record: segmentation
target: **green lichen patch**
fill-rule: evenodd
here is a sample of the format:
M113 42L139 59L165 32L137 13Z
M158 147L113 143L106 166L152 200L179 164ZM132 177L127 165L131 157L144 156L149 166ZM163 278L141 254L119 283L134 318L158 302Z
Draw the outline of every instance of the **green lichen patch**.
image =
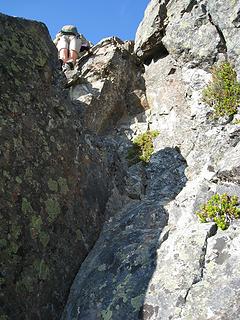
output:
M159 134L159 132L155 130L156 131L148 131L144 133L137 136L133 141L133 145L128 151L127 160L128 158L129 165L132 165L137 163L141 161L146 165L149 161L154 150L153 145L153 139L157 137Z
M78 229L75 231L76 235L76 239L79 241L81 241L83 239L83 235L80 229Z
M22 227L16 222L18 221L14 221L11 225L10 230L11 237L12 237L17 240L19 237L20 236Z
M44 248L46 248L46 247L48 244L50 240L50 237L46 232L42 231L39 233L39 239Z
M59 187L60 189L60 193L64 194L68 194L67 193L69 190L67 182L68 181L64 178L60 177L58 180Z
M112 311L108 308L107 310L103 310L101 313L101 318L104 320L111 320L112 319L112 315L113 315Z
M48 217L47 218L50 223L54 222L61 211L60 206L56 198L50 198L45 201L45 203L46 211L48 215Z
M0 241L0 249L5 249L7 246L7 240L3 238L1 238Z
M57 181L53 180L54 179L49 179L48 182L48 187L51 191L56 192L58 191L58 185Z
M235 119L237 120L234 120L232 124L236 125L240 125L240 119Z
M22 181L21 177L17 176L15 179L15 181L19 184L23 183L22 182Z
M144 300L144 295L142 295L144 294L140 295L131 299L131 304L133 307L135 311L140 310L141 306L142 307Z
M126 290L130 281L131 281L131 274L128 274L125 278L116 288L115 293L114 291L115 296L114 301L116 299L122 298L122 299L124 303L128 301L128 290Z
M16 217L9 218L6 222L0 214L0 234L1 240L0 238L1 260L1 266L2 276L1 281L3 283L9 279L9 274L7 270L20 263L21 258L18 254L19 249L22 245L21 234L22 236L23 229L20 223Z
M33 175L32 170L30 168L26 168L25 175L25 176L27 179L31 179Z
M102 265L101 264L98 268L98 272L99 271L102 272L100 271L105 271L107 268L105 264Z
M22 274L21 279L16 282L16 290L17 292L20 296L27 293L31 293L34 292L35 288L35 280L36 282L34 275L33 277L31 270L30 272L26 272L26 274Z
M50 269L48 265L44 259L38 258L36 259L35 259L31 265L22 272L20 277L16 284L16 290L19 296L23 296L25 294L33 293L37 288L40 279L41 280L46 280L49 278L50 274Z
M10 180L11 178L10 174L5 170L3 170L3 176L8 179Z
M44 259L38 260L40 259L36 260L35 261L33 265L35 270L37 274L39 279L41 280L45 280L48 279L49 275L50 275L50 271L49 267Z
M31 218L30 229L31 235L33 239L37 238L41 231L42 225L43 224L41 216L39 216L33 215Z
M208 105L213 108L213 117L217 118L225 116L231 116L237 113L240 102L240 84L237 80L237 74L233 67L230 63L226 61L221 64L212 68L212 81L208 85L203 91L203 101Z
M225 193L221 195L217 194L213 195L207 202L207 203L201 206L200 210L195 213L200 218L200 222L204 223L212 221L216 223L218 227L223 230L227 229L232 221L240 218L240 208L238 207L239 203L237 196L230 196Z
M30 202L27 200L29 199L23 198L22 201L21 209L22 211L25 215L32 214L34 212Z
M13 242L9 242L8 249L8 250L11 255L15 255L20 247L20 244L16 242L12 241Z

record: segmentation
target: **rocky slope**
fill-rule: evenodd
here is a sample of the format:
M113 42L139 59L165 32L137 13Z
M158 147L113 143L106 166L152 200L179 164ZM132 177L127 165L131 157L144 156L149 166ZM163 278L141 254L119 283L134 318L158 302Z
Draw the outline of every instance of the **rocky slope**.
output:
M239 293L240 276L239 271L239 221L234 221L228 230L222 231L213 223L200 224L194 212L215 192L240 196L240 126L231 121L212 121L209 116L211 110L202 102L202 90L211 78L210 67L215 63L227 58L240 70L238 37L239 1L152 0L147 7L144 18L137 31L134 53L132 43L115 38L105 39L92 48L92 53L81 58L74 71L63 74L57 70L56 51L44 26L38 23L1 15L1 56L6 58L6 52L11 52L11 60L5 59L1 65L1 170L1 189L3 196L1 203L1 289L2 317L13 319L67 319L71 320L172 319L238 319L240 314ZM149 129L161 132L154 142L154 153L147 167L140 163L130 166L126 158L132 139ZM36 43L41 45L42 50L37 50Z

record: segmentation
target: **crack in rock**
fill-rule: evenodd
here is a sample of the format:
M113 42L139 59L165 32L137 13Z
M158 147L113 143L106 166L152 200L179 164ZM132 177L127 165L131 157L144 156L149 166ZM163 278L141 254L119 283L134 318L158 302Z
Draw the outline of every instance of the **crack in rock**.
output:
M216 29L219 35L220 39L220 41L217 47L218 48L218 52L221 53L227 53L228 49L227 51L227 46L225 37L224 37L223 33L218 25L214 23L212 17L210 13L208 13L208 17L210 22Z
M208 232L207 232L203 247L202 248L202 252L199 259L199 275L194 278L192 283L190 287L187 290L186 294L184 298L184 304L186 304L187 298L189 294L189 293L193 287L195 285L201 281L202 281L206 262L206 256L208 243L208 239L216 235L217 231L217 226L214 224L213 224Z
M184 9L181 13L181 17L186 13L187 13L191 12L194 6L197 5L197 0L190 0L190 2L187 6L186 9Z

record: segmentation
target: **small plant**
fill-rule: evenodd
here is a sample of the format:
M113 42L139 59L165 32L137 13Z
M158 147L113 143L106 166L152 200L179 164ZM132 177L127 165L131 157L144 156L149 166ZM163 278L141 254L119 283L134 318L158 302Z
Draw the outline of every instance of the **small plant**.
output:
M237 80L237 76L236 72L229 62L224 62L218 66L213 67L212 72L212 80L209 84L203 91L203 101L208 105L214 109L213 114L213 118L218 118L224 116L231 116L238 112L237 111L240 101L240 84Z
M234 122L233 120L233 124L236 125L240 125L240 119L236 119Z
M213 195L207 202L207 203L201 206L200 211L197 211L196 214L199 217L200 221L204 223L212 221L216 223L218 227L224 230L228 228L232 220L240 218L240 208L236 206L239 204L237 196L228 196L226 193L221 195L217 194Z
M159 131L148 131L144 133L137 136L133 141L133 145L128 151L127 159L128 159L130 165L135 164L141 161L146 164L148 163L152 154L154 150L153 145L153 139L159 135Z

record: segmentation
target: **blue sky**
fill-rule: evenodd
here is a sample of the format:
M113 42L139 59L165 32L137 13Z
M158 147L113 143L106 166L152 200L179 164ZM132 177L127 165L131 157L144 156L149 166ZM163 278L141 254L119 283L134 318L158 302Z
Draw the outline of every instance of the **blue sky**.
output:
M53 39L63 25L70 24L77 26L79 32L85 35L86 38L95 44L103 38L110 36L117 36L123 40L134 40L136 31L139 24L142 19L149 0L70 0L66 1L60 0L0 0L0 12L13 16L23 17L29 19L40 21L46 24Z

